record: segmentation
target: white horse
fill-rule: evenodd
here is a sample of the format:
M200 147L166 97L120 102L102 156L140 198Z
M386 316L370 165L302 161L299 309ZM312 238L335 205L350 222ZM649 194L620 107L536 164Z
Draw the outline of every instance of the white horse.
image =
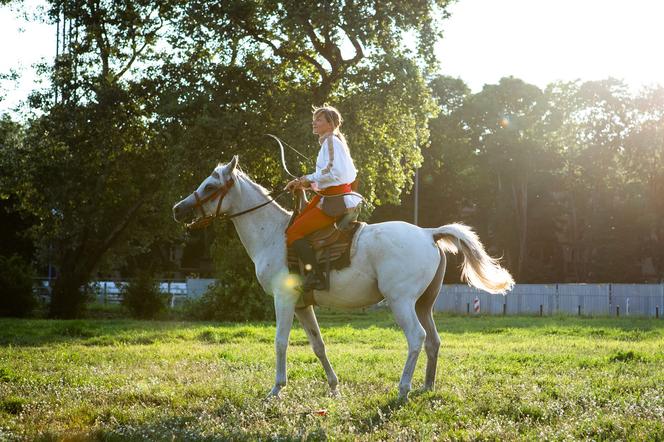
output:
M492 293L506 293L514 284L511 275L486 253L476 234L469 228L460 224L451 224L436 228L422 228L403 222L385 222L366 225L357 234L350 267L330 272L330 291L316 291L313 296L317 305L347 308L361 308L387 300L397 322L404 332L408 343L408 353L399 385L399 398L407 399L418 356L424 343L427 361L424 389L434 389L440 340L433 318L433 306L441 286L446 264L445 251L464 254L463 275L470 285ZM230 163L218 165L193 193L172 207L174 217L179 223L199 209L204 217L211 218L221 214L231 217L240 238L254 264L258 280L265 292L273 296L276 314L276 379L269 396L277 396L287 382L286 354L294 314L300 320L314 352L325 370L331 394L337 395L338 379L328 359L313 307L295 308L299 297L297 277L288 273L285 233L291 214L270 199L268 192L236 167L239 159L236 155Z

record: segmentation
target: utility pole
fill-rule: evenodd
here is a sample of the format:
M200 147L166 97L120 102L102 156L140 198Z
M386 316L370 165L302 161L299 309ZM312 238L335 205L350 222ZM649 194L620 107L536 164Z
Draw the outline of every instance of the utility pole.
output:
M418 213L419 211L419 168L416 167L414 181L415 179L414 188L414 224L419 225ZM419 148L419 137L420 136L416 135L416 147Z

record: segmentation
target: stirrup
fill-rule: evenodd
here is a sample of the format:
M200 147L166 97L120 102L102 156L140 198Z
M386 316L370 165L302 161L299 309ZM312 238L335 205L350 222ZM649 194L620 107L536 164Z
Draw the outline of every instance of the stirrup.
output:
M321 291L326 289L325 279L321 275L317 275L315 271L311 271L306 275L301 287L302 292L307 292L313 290L317 290Z

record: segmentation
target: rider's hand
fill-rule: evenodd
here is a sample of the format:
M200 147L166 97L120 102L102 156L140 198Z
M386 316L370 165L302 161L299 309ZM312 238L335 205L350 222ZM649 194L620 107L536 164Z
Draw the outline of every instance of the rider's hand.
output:
M293 191L300 187L301 185L299 178L297 179L292 180L285 186L284 190L289 191Z

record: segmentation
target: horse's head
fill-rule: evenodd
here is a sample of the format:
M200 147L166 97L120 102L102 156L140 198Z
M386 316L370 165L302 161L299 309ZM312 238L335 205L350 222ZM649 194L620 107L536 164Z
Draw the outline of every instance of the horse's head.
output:
M211 175L204 179L195 191L179 202L175 204L172 210L175 221L179 222L192 221L190 225L194 227L205 226L214 218L228 211L230 206L230 201L226 198L224 198L234 185L234 177L233 172L237 166L238 156L236 155L228 164L216 166Z

